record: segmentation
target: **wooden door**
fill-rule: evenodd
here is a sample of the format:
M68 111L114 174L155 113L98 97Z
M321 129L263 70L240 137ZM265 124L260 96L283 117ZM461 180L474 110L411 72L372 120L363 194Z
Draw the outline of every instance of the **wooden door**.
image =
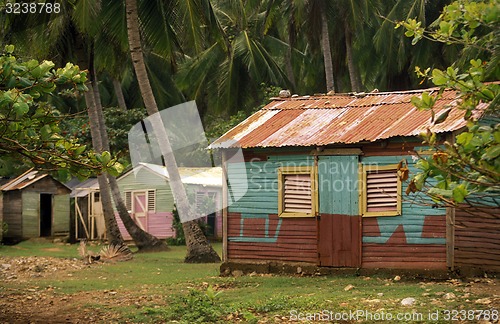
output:
M361 219L359 215L358 182L358 156L320 156L318 163L319 216L318 229L318 262L321 266L344 267L359 267L361 260Z
M136 222L143 230L147 231L147 192L133 192L132 209L133 216Z

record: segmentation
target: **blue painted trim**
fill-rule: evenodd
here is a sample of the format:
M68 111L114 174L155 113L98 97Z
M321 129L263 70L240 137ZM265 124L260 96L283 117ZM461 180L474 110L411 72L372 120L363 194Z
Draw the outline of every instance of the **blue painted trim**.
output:
M446 239L442 238L420 238L422 237L414 238L408 238L407 236L407 244L419 245L426 244L445 245L446 243ZM363 243L369 243L386 244L390 237L391 236L370 237L366 237L366 236L362 239Z
M242 213L240 221L240 237L228 237L228 241L237 242L253 242L258 243L256 242L269 243L276 243L278 239L279 234L282 221L280 217L275 231L274 236L270 237L269 232L269 215L258 215L261 216L256 218L257 214L249 214L243 215ZM244 236L244 219L257 219L260 218L265 219L265 237L248 237Z

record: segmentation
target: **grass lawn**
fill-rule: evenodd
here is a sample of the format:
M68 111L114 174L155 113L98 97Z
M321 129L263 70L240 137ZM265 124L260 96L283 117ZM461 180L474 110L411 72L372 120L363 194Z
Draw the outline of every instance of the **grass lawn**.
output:
M43 276L45 270L40 270L41 275L7 279L0 270L0 307L10 307L6 300L32 302L34 297L41 301L50 300L57 306L60 301L71 299L71 306L65 305L66 312L76 314L91 310L96 314L96 321L114 322L150 323L175 321L188 323L197 322L287 322L302 319L306 322L329 320L340 322L354 322L358 320L372 322L392 316L395 321L397 316L405 316L398 322L429 322L429 314L439 314L439 322L446 322L446 310L488 309L492 307L476 304L478 299L491 297L487 294L471 290L470 283L456 280L442 281L425 281L387 276L383 273L370 277L348 275L303 277L299 276L250 275L235 277L219 277L219 264L186 264L182 262L185 252L185 247L171 247L171 252L136 254L131 261L111 263L96 263L76 269L55 271ZM14 246L0 246L0 265L7 263L15 264L12 258L28 257L32 260L58 258L70 259L77 264L84 264L78 258L77 245L60 245L27 241ZM401 301L408 296L416 300L411 306L401 306ZM220 253L221 245L216 243L215 247ZM46 303L39 302L40 307L48 307ZM99 247L88 247L96 251ZM37 312L35 306L30 311Z

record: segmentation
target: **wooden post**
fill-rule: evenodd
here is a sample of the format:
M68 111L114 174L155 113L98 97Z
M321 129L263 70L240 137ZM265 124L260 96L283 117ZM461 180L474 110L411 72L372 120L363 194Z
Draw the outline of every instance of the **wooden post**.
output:
M79 218L83 226L86 236L87 240L89 237L90 239L89 234L87 227L83 218L83 215L79 207L78 201L78 197L75 197L75 213L77 216L76 218L75 216L76 230L75 228L76 238L78 238L78 220Z
M455 243L454 245L455 239L455 208L451 207L446 207L446 235L447 267L454 271L454 251Z
M222 202L223 206L222 213L222 233L223 237L222 241L223 243L222 258L222 262L226 262L228 259L227 253L228 249L228 232L227 234L228 226L228 196L227 171L227 161L226 152L222 150L222 173L223 177L222 188Z
M74 199L75 211L75 240L78 239L78 216L78 198L76 195Z

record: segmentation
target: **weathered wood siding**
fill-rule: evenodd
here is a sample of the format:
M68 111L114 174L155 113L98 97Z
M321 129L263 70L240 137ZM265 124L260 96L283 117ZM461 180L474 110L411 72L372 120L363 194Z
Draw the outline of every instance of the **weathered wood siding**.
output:
M484 209L469 211L459 208L455 209L454 244L454 267L475 268L493 271L500 271L500 208L486 210Z
M403 197L402 216L363 217L362 224L363 241L362 246L362 268L395 268L418 269L446 269L446 211L442 208L432 208L431 203L425 206L416 204L415 195L405 196L406 183L403 183L402 193ZM415 168L414 161L410 155L403 155L399 156L367 156L361 157L361 164L384 165L396 164L404 158L409 164L410 174L417 172Z
M348 155L346 156L319 156L318 166L317 170L318 174L319 206L320 215L319 224L319 264L323 266L344 267L359 267L361 260L361 225L359 215L358 170L358 155Z
M0 192L0 243L3 239L3 192Z
M40 236L40 194L37 192L27 191L23 191L22 194L22 238L32 238ZM69 219L69 213L68 216Z
M70 226L70 198L68 194L64 195L57 195L53 196L53 203L52 208L53 216L52 214L53 222L52 231L52 235L65 235L69 234Z
M8 225L8 230L6 234L5 232L4 238L22 238L22 192L18 191L3 192L3 219Z
M242 198L228 207L228 260L243 259L266 260L298 261L317 263L317 226L315 217L292 217L288 218L278 217L278 188L277 169L282 166L312 166L314 161L312 156L289 156L270 156L267 161L250 161L246 163L234 163L228 164L228 173L232 176L248 177L248 189ZM247 188L241 187L231 187L229 195L241 193Z
M52 229L65 233L69 233L70 211L69 194L71 190L49 176L47 176L21 190L7 191L3 193L3 216L4 220L8 225L8 232L3 237L7 239L18 239L38 237L40 234L40 193L55 195L52 204ZM54 202L60 196L64 196L55 205Z
M55 180L50 176L46 176L38 181L22 189L22 191L26 191L58 195L70 194L71 190L59 182Z

